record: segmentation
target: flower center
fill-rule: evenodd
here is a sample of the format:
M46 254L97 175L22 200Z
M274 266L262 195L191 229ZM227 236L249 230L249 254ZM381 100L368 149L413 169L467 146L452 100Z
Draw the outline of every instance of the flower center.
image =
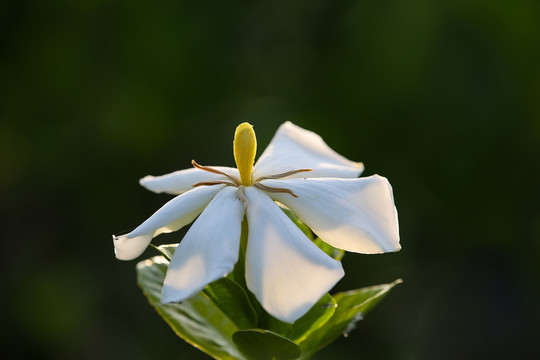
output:
M241 184L245 186L249 186L253 184L252 177L252 173L253 165L256 153L257 142L253 126L246 122L244 122L238 126L236 130L233 144L234 156L240 175Z
M240 179L230 174L214 168L200 165L192 159L192 165L196 168L206 171L222 175L230 180L221 180L201 182L192 185L193 187L223 184L236 187L238 188L237 194L239 199L243 201L247 210L247 200L244 193L246 186L253 186L265 192L284 193L288 193L294 197L298 197L292 190L285 188L272 187L261 184L260 181L268 179L281 179L295 174L301 172L309 172L313 169L299 169L258 178L254 180L252 178L252 173L256 150L256 138L253 126L247 123L243 123L237 127L233 144L234 155L236 164L240 174Z

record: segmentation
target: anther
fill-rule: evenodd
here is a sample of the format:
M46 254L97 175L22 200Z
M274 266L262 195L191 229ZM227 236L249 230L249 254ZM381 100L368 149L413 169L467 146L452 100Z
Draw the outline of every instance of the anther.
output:
M237 185L231 182L227 181L208 181L206 182L200 182L192 185L192 187L204 186L208 186L222 184L233 186L235 186L236 188Z
M266 192L281 193L287 193L291 195L296 198L298 197L292 190L285 188L270 187L257 182L252 185Z
M264 176L259 178L254 181L257 182L258 182L262 180L273 179L279 179L283 178L302 172L310 172L313 170L311 169L297 169L299 170L294 170L286 172L268 176Z
M206 171L214 173L225 176L230 179L231 179L234 184L234 186L238 186L240 185L240 181L235 177L225 172L216 169L211 167L203 166L200 165L195 162L195 160L192 160L192 165L196 168Z

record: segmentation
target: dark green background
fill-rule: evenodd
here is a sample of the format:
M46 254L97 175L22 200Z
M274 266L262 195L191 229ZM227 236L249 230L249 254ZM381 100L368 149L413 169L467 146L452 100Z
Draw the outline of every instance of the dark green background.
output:
M138 225L171 197L149 193L136 183L140 177L189 167L191 158L202 164L233 166L232 140L235 127L245 120L255 125L261 153L280 123L288 120L318 133L339 153L366 164L366 175L378 173L391 180L399 213L403 251L379 256L347 254L344 260L347 277L336 286L340 290L405 279L350 335L323 351L316 359L525 359L537 354L540 289L540 3L534 0L467 0L263 1L259 2L90 0L11 1L0 2L0 179L2 259L2 350L19 359L206 359L203 354L177 339L146 301L135 283L135 263L115 260L110 235ZM158 238L158 243L179 241L179 233Z

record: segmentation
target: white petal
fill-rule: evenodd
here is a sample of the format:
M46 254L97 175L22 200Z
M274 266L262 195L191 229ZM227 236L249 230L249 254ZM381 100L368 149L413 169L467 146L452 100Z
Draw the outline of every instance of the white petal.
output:
M303 315L326 293L331 289L344 274L341 263L328 256L308 239L303 233L279 208L269 196L253 187L248 187L245 192L248 200L247 216L249 228L248 243L246 255L246 280L248 288L253 292L266 311L275 317L286 322L292 323Z
M162 291L161 303L178 302L188 299L200 291L209 283L225 276L232 271L238 259L241 228L241 224L244 214L244 205L238 198L235 187L226 187L218 193L188 231L176 250L168 268Z
M223 186L221 185L215 185L213 186L201 186L176 197L168 202L129 234L118 236L113 236L116 256L119 260L130 260L135 258L142 254L149 244L154 236L168 232L175 231L190 223L196 218L215 195Z
M229 180L227 177L217 174L195 168L180 170L172 173L160 176L153 176L149 175L139 180L140 184L149 190L158 193L180 194L193 189L193 185L200 182L225 180ZM222 171L239 178L239 174L236 168L216 166L212 168Z
M286 122L281 125L268 146L258 160L254 167L253 174L254 179L294 170L305 168L313 169L313 172L302 172L291 176L290 178L323 177L354 178L358 177L364 168L363 164L359 162L353 162L340 155L333 150L324 142L320 136L310 131L301 128L289 122Z
M133 238L128 239L128 235L123 235L117 236L113 235L113 241L115 249L115 254L117 259L124 260L130 260L134 259L143 253L150 243L154 234L146 234L148 235L143 235Z
M271 197L287 206L302 220L324 241L337 248L358 253L380 253L400 250L397 213L393 199L392 189L387 179L377 175L358 179L309 179L267 180L263 181L264 185L291 189L299 198L283 193L270 193Z

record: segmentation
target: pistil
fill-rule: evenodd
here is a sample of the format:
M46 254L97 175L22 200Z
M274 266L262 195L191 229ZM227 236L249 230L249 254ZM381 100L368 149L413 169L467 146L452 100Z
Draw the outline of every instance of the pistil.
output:
M246 122L239 125L236 130L233 144L234 156L240 175L241 184L245 186L249 186L253 184L252 177L252 173L253 165L256 153L256 147L257 145L255 133L253 129L253 126Z

